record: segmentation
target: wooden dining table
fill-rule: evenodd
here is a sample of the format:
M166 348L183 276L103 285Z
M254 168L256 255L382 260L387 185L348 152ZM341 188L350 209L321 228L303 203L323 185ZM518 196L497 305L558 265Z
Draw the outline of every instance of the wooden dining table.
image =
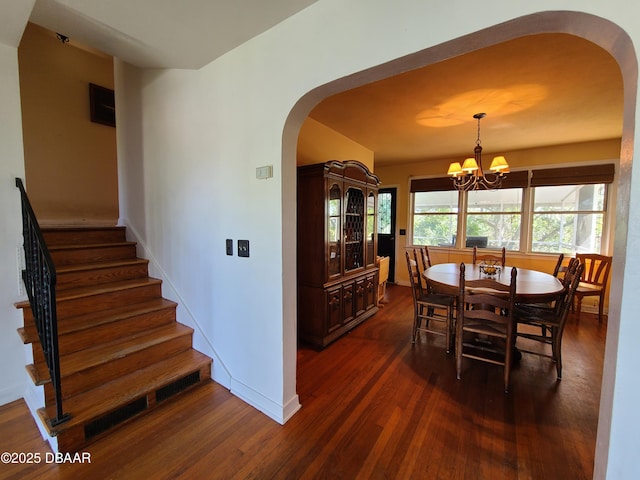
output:
M551 301L564 291L563 283L551 274L529 269L517 268L516 287L516 303L541 303ZM452 263L434 264L424 271L423 275L433 290L439 293L451 295L459 295L460 264ZM481 270L479 264L465 263L465 280L473 280L488 277ZM496 281L508 286L511 280L511 271L513 267L505 266L493 277Z

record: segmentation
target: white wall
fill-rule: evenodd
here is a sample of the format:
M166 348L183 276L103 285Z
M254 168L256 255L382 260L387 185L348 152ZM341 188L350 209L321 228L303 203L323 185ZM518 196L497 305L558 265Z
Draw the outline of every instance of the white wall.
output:
M23 325L21 313L12 306L20 298L19 291L18 260L17 248L22 244L19 192L15 185L15 177L24 178L24 160L22 146L22 131L19 90L17 49L0 44L0 103L2 110L0 117L0 296L0 365L2 365L2 374L0 382L0 404L10 402L23 396L25 389L25 357L24 348L15 330Z
M156 271L166 279L169 292L181 300L180 321L197 325L196 346L215 354L214 376L242 397L281 422L297 409L295 385L295 143L302 120L317 101L336 91L395 72L393 64L347 78L338 85L318 88L329 82L497 24L536 11L580 9L611 20L627 32L635 44L640 44L640 4L623 0L608 0L514 2L506 0L432 2L367 0L323 0L199 71L143 71L121 64L117 72L121 217L154 260ZM623 167L628 183L620 188L612 297L608 335L595 478L639 478L635 437L640 428L637 375L640 360L636 339L640 337L635 298L640 282L640 224L631 220L640 216L640 172L629 170L633 146L640 141L640 133L633 134L637 115L635 107L625 116L625 137L623 141ZM0 45L0 101L4 108L0 121L0 304L2 311L0 326L0 404L18 397L23 389L24 355L14 330L22 323L12 305L17 298L16 245L20 229L14 178L23 174L16 49ZM251 240L251 258L227 257L224 253L224 238ZM274 179L255 180L255 167L273 164ZM624 87L636 96L637 84L632 71ZM426 52L419 62L439 60L439 49Z
M323 0L198 71L124 71L118 87L139 98L141 108L118 113L133 117L142 136L128 139L119 152L122 184L130 183L127 195L142 197L143 202L122 204L122 220L133 227L189 310L185 323L195 322L224 366L224 376L233 391L281 422L295 410L295 236L295 140L301 123L310 109L325 96L398 71L390 64L321 88L326 83L524 15L546 10L575 9L572 1L511 2L506 0L430 2L401 1ZM639 389L634 374L639 365L635 339L640 337L640 323L635 320L633 290L639 286L640 238L636 221L626 232L627 216L637 218L640 193L640 179L632 182L630 205L627 200L628 189L622 188L620 202L630 206L619 210L614 281L623 286L613 294L621 308L610 311L606 365L596 477L604 477L607 467L607 443L611 441L608 478L631 478L639 471L631 438L640 425L635 403ZM580 1L580 9L611 20L640 42L640 5L622 0L601 1ZM224 238L251 240L251 259L224 255ZM455 53L456 48L435 49L405 60L402 68L411 68L412 62L433 62ZM255 167L274 165L274 179L255 180ZM626 136L633 132L636 113L632 109L625 119ZM626 87L636 96L635 76L631 72ZM509 24L498 29L504 38L514 34ZM626 174L630 173L630 151L622 162ZM528 25L536 32L536 22L519 22L515 31ZM550 32L565 25L562 15ZM490 41L482 33L474 39L485 44ZM622 144L632 146L631 137L625 137ZM462 43L461 52L473 47Z

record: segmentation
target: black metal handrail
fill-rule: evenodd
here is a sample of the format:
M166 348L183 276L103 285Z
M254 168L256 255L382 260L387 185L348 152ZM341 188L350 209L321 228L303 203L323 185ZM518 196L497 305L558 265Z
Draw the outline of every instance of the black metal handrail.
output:
M20 191L21 199L25 261L25 268L22 273L34 320L50 376L55 396L56 410L56 417L50 420L51 426L55 426L69 419L71 415L63 413L58 342L56 298L56 271L45 241L21 179L16 177L16 185Z

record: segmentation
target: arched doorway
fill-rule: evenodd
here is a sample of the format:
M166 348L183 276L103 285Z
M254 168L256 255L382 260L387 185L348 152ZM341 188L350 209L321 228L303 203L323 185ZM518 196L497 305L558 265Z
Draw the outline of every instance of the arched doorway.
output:
M612 284L621 284L625 267L627 231L636 104L637 61L631 40L621 28L604 19L586 14L574 12L542 12L513 20L392 61L318 87L304 95L292 110L285 126L283 138L283 196L293 201L283 203L283 218L295 218L295 184L296 140L301 125L313 106L323 99L339 92L398 74L405 71L435 63L454 56L523 36L544 33L565 33L581 37L599 46L612 55L620 67L625 85L622 142L616 216L616 235L614 249L614 263ZM622 292L618 289L611 292L607 342L605 357L605 372L602 388L595 468L595 477L603 476L607 466L613 399L613 390L618 350L618 335L620 323L620 307ZM295 292L295 265L285 259L285 291ZM295 245L295 225L287 224L283 232L285 245ZM290 339L293 343L286 348L295 347L295 335L291 334ZM289 299L295 305L294 292L293 297L285 298L285 305ZM288 354L287 358L296 358Z

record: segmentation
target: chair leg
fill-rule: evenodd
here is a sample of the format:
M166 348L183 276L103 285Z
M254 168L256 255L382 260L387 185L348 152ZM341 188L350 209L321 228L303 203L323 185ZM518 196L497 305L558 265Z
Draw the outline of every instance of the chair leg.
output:
M505 393L509 393L510 374L511 368L511 361L514 348L508 341L505 347L505 353L504 376L504 389Z
M582 302L582 297L580 296L576 296L577 298L577 305L576 309L577 315L578 320L579 320L581 312Z
M599 323L601 324L603 320L603 314L604 300L602 292L599 298Z
M462 340L462 328L456 328L456 337L455 341L456 343L455 347L456 365L456 374L458 381L461 377L462 359L463 338Z
M555 327L552 331L553 340L552 345L553 358L556 364L557 377L560 381L562 378L562 367L561 348L562 334L558 332Z
M452 308L448 306L447 311L447 320L445 336L446 348L446 354L450 353L451 349L451 331L453 320Z
M418 314L417 310L414 316L413 328L412 335L412 343L415 344L418 327Z

